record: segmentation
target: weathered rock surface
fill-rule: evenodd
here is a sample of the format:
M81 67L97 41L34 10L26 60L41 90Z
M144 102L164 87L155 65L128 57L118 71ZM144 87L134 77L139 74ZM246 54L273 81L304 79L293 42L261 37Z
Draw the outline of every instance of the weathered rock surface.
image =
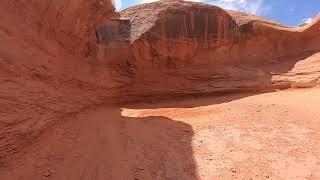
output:
M149 95L198 93L213 92L231 92L291 87L294 78L277 82L273 75L280 76L290 71L297 62L318 52L320 48L319 25L319 17L311 24L302 28L289 28L272 21L251 15L232 11L226 11L220 8L203 4L179 1L162 1L143 5L127 9L121 12L121 17L131 19L130 37L128 39L128 50L132 52L126 63L130 65L131 87L132 94L140 94ZM105 38L104 44L113 42L113 38ZM318 58L316 55L311 58Z
M10 30L18 32L11 32L14 33L23 35L30 31L34 31L43 39L47 39L57 41L58 43L66 48L71 49L75 48L82 51L84 47L94 33L97 25L105 16L110 16L114 15L114 7L110 0L91 0L87 1L83 0L64 0L60 1L44 0L34 0L36 1L22 0L15 1L7 0L0 1L0 11L2 25L9 29L9 26L16 28Z
M67 120L84 109L93 108L98 104L135 100L147 97L162 98L179 95L271 90L276 88L311 87L318 84L320 73L319 51L320 47L320 16L307 26L300 28L288 28L271 21L247 14L224 10L215 6L179 1L164 1L132 7L117 14L110 0L67 0L53 1L49 0L35 1L20 0L15 1L4 0L0 2L0 154L0 160L4 161L12 154L19 152L48 126L59 120Z
M109 71L98 73L99 69L94 68L92 59L85 57L92 51L87 47L93 47L89 44L96 44L95 33L96 25L106 18L117 15L110 0L88 0L84 1L78 0L65 0L57 1L45 0L33 1L25 0L13 1L5 0L0 2L0 150L0 162L4 161L12 154L19 152L45 129L49 125L56 121L68 119L84 108L90 108L94 104L104 102L106 97L110 98L113 93L112 85L108 84ZM100 83L103 79L105 83Z

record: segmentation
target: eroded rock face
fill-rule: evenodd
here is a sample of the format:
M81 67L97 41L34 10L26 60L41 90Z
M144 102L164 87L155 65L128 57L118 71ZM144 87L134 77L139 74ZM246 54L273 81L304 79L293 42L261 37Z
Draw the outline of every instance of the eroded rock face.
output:
M149 61L163 63L162 65L169 64L171 60L178 66L184 66L191 63L201 64L209 62L211 63L226 64L237 63L239 64L269 62L284 56L288 56L305 51L319 50L317 35L319 31L311 33L292 29L284 27L273 22L256 17L242 14L230 11L228 12L217 7L197 3L183 2L178 2L159 2L135 7L125 10L121 13L123 17L131 18L132 23L131 36L131 41L133 45L136 59L146 59ZM302 40L306 45L300 46Z
M109 72L106 67L96 68L100 65L92 65L96 62L90 56L96 45L95 31L98 25L105 20L117 15L110 0L14 0L2 0L0 4L0 115L0 164L4 162L14 154L21 151L46 129L58 121L69 119L82 110L104 102L115 94L114 89L115 83L111 83Z
M223 47L230 43L239 39L239 31L236 24L229 15L229 14L217 7L211 6L196 5L188 7L178 8L173 4L167 9L159 12L158 19L154 25L144 34L137 39L132 38L135 49L135 53L136 59L144 59L164 65L177 66L184 66L190 64L190 61L194 63L206 63L214 58L209 54L205 57L197 56L201 50L206 49L206 50ZM128 12L127 16L133 15L135 12ZM134 27L133 27L132 31L140 31ZM150 45L146 47L146 42ZM210 53L214 53L212 50Z
M16 27L17 30L22 31L25 29L33 30L42 34L43 38L56 41L65 48L75 51L76 49L82 51L87 42L92 40L97 24L105 17L115 16L114 7L111 0L61 0L57 1L53 0L19 0L15 1L7 0L0 1L1 20L7 24Z
M217 92L232 92L291 87L292 81L275 82L274 74L278 76L291 70L297 62L320 51L318 20L308 27L300 28L289 28L268 20L248 14L231 11L226 11L217 7L203 4L179 1L161 1L153 3L136 6L120 12L121 16L126 22L130 19L130 31L124 33L130 35L126 42L120 41L126 52L131 52L123 57L114 60L106 57L113 57L119 51L109 50L115 47L114 45L104 47L100 49L101 54L100 58L110 64L119 64L121 73L127 77L131 88L126 90L127 94L138 96L142 95L181 94ZM117 44L120 42L112 36L109 38L105 38L102 44Z

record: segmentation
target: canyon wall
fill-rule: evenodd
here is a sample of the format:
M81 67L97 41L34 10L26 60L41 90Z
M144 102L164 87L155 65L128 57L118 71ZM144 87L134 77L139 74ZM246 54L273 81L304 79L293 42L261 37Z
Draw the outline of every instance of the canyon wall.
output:
M191 64L183 61L188 60L196 64L207 63L227 64L238 63L242 64L251 63L259 63L269 61L273 61L279 57L296 55L304 51L315 51L319 50L319 33L318 22L305 28L289 28L268 20L243 13L231 11L226 11L217 7L202 4L178 1L174 2L159 2L126 9L121 13L123 17L130 18L132 22L131 37L132 46L136 47L134 51L136 59L143 59L153 62L166 63L172 59L174 60L177 66ZM301 42L304 42L304 46L301 46Z
M18 31L12 33L19 34L24 34L23 30L32 31L39 34L34 35L50 40L57 41L60 45L69 50L78 51L84 51L88 41L92 40L97 25L105 17L115 16L113 3L109 0L61 0L57 1L53 0L14 0L16 1L8 0L4 0L0 2L0 11L2 25L6 25L7 28L14 27L11 31Z
M320 48L319 27L319 20L315 19L311 25L300 28L289 28L272 21L255 16L233 11L226 11L220 8L203 4L179 1L162 1L153 3L136 6L120 12L122 19L130 19L130 31L124 34L130 34L126 41L122 40L122 44L127 43L126 50L132 53L116 60L108 59L106 63L120 64L121 68L130 81L130 90L126 90L126 94L150 96L170 94L215 93L268 90L276 88L289 88L294 83L294 79L277 81L278 77L289 71L294 71L294 67L297 62L318 52ZM112 38L105 38L100 44L110 44L119 43L119 40ZM118 55L117 51L110 51L109 45L99 51L112 56L113 52ZM319 76L318 71L313 77ZM299 81L304 80L300 77Z
M297 28L289 28L268 20L248 14L225 10L211 5L180 1L164 1L136 6L116 14L111 0L18 0L14 1L2 0L0 4L0 122L0 163L4 161L13 154L19 152L44 130L59 121L67 120L76 116L79 112L107 103L119 103L146 99L147 98L160 99L197 94L206 94L235 93L252 91L256 92L294 87L312 87L318 84L320 73L320 15L308 26Z
M2 0L0 4L0 115L0 163L4 162L14 154L20 152L47 128L59 121L68 120L84 109L89 109L98 104L104 103L114 95L114 85L111 81L108 68L99 66L90 54L96 50L96 29L98 24L118 14L114 12L113 4L108 0L14 0Z

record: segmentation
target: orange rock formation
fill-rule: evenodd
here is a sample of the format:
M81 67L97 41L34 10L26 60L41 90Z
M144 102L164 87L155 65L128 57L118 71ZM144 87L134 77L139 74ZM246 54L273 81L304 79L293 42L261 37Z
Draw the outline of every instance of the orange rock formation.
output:
M67 119L84 109L91 108L98 104L131 101L147 97L160 98L192 94L221 93L283 89L293 87L312 87L319 84L320 70L320 15L308 26L297 28L290 28L268 20L248 14L224 10L214 6L198 3L178 1L164 1L136 6L116 14L110 0L65 0L53 1L49 0L19 1L1 0L0 5L0 118L0 160L4 161L13 154L20 151L49 125L59 120Z

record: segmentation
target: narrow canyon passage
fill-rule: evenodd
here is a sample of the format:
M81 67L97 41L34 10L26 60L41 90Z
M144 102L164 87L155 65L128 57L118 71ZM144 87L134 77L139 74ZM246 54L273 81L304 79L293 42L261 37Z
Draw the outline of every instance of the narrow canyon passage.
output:
M30 148L24 150L22 154L16 155L9 165L1 169L0 179L55 179L59 180L76 179L196 179L210 180L217 179L320 179L320 169L320 116L317 105L320 101L320 88L313 89L292 90L262 94L243 94L218 97L197 97L181 100L153 103L137 103L116 107L100 107L94 110L89 110L56 125L39 137Z

